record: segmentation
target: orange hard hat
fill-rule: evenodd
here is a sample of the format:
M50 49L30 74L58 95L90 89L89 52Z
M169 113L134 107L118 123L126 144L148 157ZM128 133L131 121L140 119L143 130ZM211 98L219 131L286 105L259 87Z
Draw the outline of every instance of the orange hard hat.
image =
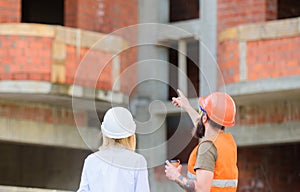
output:
M200 109L207 114L209 118L218 124L227 127L233 126L235 122L235 120L236 108L235 103L231 96L225 93L221 92L214 92L212 93L206 97L200 97L199 99Z

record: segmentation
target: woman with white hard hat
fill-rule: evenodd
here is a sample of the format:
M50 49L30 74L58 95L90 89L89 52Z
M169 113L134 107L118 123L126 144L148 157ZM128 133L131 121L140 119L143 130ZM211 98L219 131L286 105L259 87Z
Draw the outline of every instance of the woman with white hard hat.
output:
M126 109L122 107L115 107L108 110L105 115L101 127L103 138L103 143L98 151L88 156L85 160L82 172L80 186L77 192L148 192L150 191L149 187L147 165L145 158L141 155L134 152L136 145L136 140L135 135L136 125L130 112Z

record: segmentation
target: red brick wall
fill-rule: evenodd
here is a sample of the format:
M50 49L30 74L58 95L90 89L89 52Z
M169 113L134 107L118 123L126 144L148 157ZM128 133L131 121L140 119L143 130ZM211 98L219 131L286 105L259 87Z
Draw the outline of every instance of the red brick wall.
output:
M15 22L17 23L21 21L21 0L0 0L0 23L11 23Z
M99 14L103 4L102 0L65 0L65 26L84 29L87 30L100 32L100 29L101 23L99 19Z
M5 49L0 49L0 79L21 79L42 80L49 81L51 76L52 52L52 47L51 40L46 38L32 37L23 37L1 36L0 43L0 47ZM114 0L65 0L65 26L74 27L104 33L110 33L121 28L138 23L138 5L137 0L128 1ZM0 0L0 22L20 22L21 18L21 0ZM68 48L66 63L66 83L73 83L73 76L80 61L77 57L75 48ZM121 72L137 61L137 48L132 48L124 51L120 54L121 62ZM111 79L111 65L108 65L100 77L103 82L97 84L97 88L111 89L112 84ZM137 33L136 29L127 30L114 34L119 35L129 41L130 45L135 45L137 37ZM129 81L122 81L121 89L126 92L131 89L131 85L136 81L136 73L134 69ZM112 54L108 53L99 52L99 56L94 56L94 59L90 58L94 62L99 62L96 58L100 57L101 61L111 59ZM82 59L86 50L80 50L80 59ZM92 70L87 77L92 77L91 73L97 70ZM82 84L87 86L87 79ZM9 41L7 38L11 38ZM38 51L32 51L33 49Z
M128 94L134 94L132 93L136 91L132 90L135 88L137 80L137 66L132 64L135 64L137 61L137 47L134 47L123 51L120 55L121 59L120 73L121 77L121 91Z
M101 22L99 22L99 9L100 11L103 4L104 3L100 0L77 0L78 5L77 6L77 27L87 30L96 31L100 32Z
M276 12L277 8L277 0L259 0L255 1L255 0L251 1L245 0L218 0L217 17L218 22L217 27L218 33L227 28L236 26L242 24L253 23L258 22L262 22L275 19Z
M105 33L109 33L113 31L126 26L133 25L138 23L138 4L137 0L126 1L118 0L65 0L65 26L78 28ZM0 0L0 23L15 22L21 22L21 0Z
M27 104L23 105L11 103L0 103L0 114L2 118L6 118L32 121L44 123L57 124L74 126L75 122L73 113L72 109L69 109L52 107L45 105L44 106L40 105L38 105L40 106ZM80 125L86 125L87 121L87 117L85 113L83 113L79 115L77 113L76 118L76 122Z
M300 51L300 36L295 37L290 37L277 39L273 39L252 41L247 42L247 50L246 54L247 59L245 63L247 64L247 80L257 80L262 79L283 77L296 75L300 75L300 58L297 56ZM225 84L239 82L239 67L240 63L239 58L239 45L237 41L233 40L227 40L220 43L218 47L218 63L225 81Z
M218 59L218 63L222 73L222 77L219 77L219 85L223 86L223 83L227 84L232 83L239 81L239 72L240 74L239 67L239 42L235 40L229 40L219 44Z
M277 1L279 0L267 0L267 5L266 9L267 7L266 19L267 21L272 20L276 20L278 15L278 3Z
M300 172L300 166L298 162L300 157L300 144L288 144L290 145L270 146L251 147L243 148L238 148L238 158L239 176L239 180L238 191L241 192L257 191L266 192L272 191L273 192L281 192L285 191L294 192L298 192L300 188L299 176Z
M107 90L110 90L112 86L112 63L111 65L112 54L107 52L92 50L85 48L80 50L78 57L76 47L68 45L67 47L66 68L66 84L73 84L75 77L76 79L76 84L95 88L99 88Z
M258 22L262 22L268 20L269 18L273 18L273 11L276 1L274 0L249 1L231 0L218 0L217 15L217 34L224 30L228 28L237 26L242 24L246 24ZM228 41L219 43L217 47L217 60L221 70L223 77L218 77L218 85L221 86L225 83L225 84L232 83L239 81L239 51L238 42L230 40Z
M118 31L114 34L118 35L124 38L128 41L130 46L136 45L137 39L137 28L133 27L125 29L124 27L134 25L138 23L138 1L136 0L129 1L117 0L102 0L103 4L103 10L98 10L102 15L101 17L99 16L101 26L100 31L105 33L109 33L123 28L122 30ZM137 49L138 48L135 47L125 50L120 53L121 61L121 73L129 68L130 68L131 74L130 76L126 75L123 78L121 82L121 88L122 92L129 94L133 88L135 84L137 78L136 67L130 67L133 64L137 62Z
M300 75L300 60L299 56L300 48L300 36L296 37L275 39L247 42L247 57L248 75L248 79L250 80L281 77L296 75Z
M118 0L65 0L65 20L66 26L75 27L83 29L105 33L110 33L123 27L136 24L138 23L138 4L137 0L126 1Z
M266 102L257 104L253 104L245 106L239 106L237 113L236 120L237 126L240 125L256 125L268 123L278 123L278 124L287 122L296 121L300 121L300 102L298 101L294 101L288 100L290 101L278 101L274 103Z
M102 18L103 20L102 26L100 31L107 33L117 30L122 27L127 27L125 26L133 25L138 23L138 1L136 0L129 1L117 0L102 0L104 3L104 13ZM131 36L125 36L128 38Z
M277 0L246 1L234 0L218 0L217 32L219 33L228 28L237 26L243 24L247 24L259 22L264 22L269 20L273 20L277 18ZM225 42L220 42L217 47L218 49L218 54L217 58L223 77L219 78L218 82L219 86L223 85L223 79L224 77L225 84L237 82L239 81L239 46L237 41L229 40ZM260 78L264 78L269 71L267 70L263 70L261 69L269 66L267 65L262 65L262 63L257 63L252 66L252 61L256 59L257 56L254 54L259 54L259 55L265 51L260 50L258 51L247 52L247 58L251 64L248 65L250 74L250 79ZM275 61L271 58L268 58L268 62L272 62ZM258 43L260 44L262 42L253 42L253 44ZM253 46L250 42L247 46ZM257 68L257 69L253 71L253 68ZM258 75L255 74L259 71ZM253 75L257 77L253 77Z
M137 0L126 1L118 0L66 0L66 13L65 24L66 26L75 27L87 30L95 31L105 33L111 33L121 28L136 24L138 23L138 4ZM130 65L134 64L137 60L137 48L131 48L127 50L123 50L120 54L121 62L121 72L127 69ZM137 36L137 32L136 28L132 28L128 29L124 29L120 31L113 33L114 35L118 35L124 38L132 45L136 45ZM136 73L133 69L131 77L126 76L126 80L121 81L121 90L128 93L132 86L136 80ZM97 86L104 86L107 88L111 88L112 84L106 83L102 83ZM106 69L105 74L111 74L108 65L108 69ZM101 78L108 79L103 73ZM77 15L73 15L75 11ZM103 82L107 82L106 80Z
M51 77L53 60L52 56L53 42L53 38L45 37L19 36L9 35L0 36L0 80L28 80L51 81ZM76 74L76 84L100 89L111 90L113 78L112 73L112 62L113 54L108 52L104 52L100 50L92 50L85 48L81 48L78 54L76 46L66 45L66 58L64 63L66 80L62 84L73 84L75 76ZM133 60L132 55L128 52L124 52L119 57L124 60L121 64L121 70L125 70L128 66L129 60ZM128 86L134 82L137 76L131 74L122 84L123 86L121 90L126 93L128 92L129 88Z
M65 0L64 3L64 25L70 27L76 28L77 26L77 17L78 11L77 13L78 7L78 0Z
M10 35L0 36L0 80L9 80L7 79L16 80L27 80L25 79L35 80L50 81L51 70L52 60L51 54L52 54L52 39L47 37L16 36Z

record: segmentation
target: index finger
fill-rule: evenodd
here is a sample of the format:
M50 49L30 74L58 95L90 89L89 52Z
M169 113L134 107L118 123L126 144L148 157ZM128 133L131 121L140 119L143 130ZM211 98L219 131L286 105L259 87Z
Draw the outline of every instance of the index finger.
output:
M180 89L177 89L177 90L179 97L185 97L185 96Z
M173 165L168 161L170 160L166 160L165 163L169 166Z

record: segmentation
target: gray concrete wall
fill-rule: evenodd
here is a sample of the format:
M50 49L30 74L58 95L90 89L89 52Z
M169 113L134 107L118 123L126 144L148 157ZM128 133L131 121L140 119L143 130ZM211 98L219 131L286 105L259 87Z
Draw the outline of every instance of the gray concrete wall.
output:
M138 142L139 152L145 156L148 162L148 166L150 166L149 173L149 178L151 191L156 192L158 188L154 179L154 173L152 167L157 164L164 162L166 158L166 148L164 143L166 135L166 131L163 117L151 114L150 105L154 100L167 100L168 88L166 83L168 80L168 65L160 63L167 61L167 51L165 48L157 46L157 37L158 29L155 23L166 23L168 20L168 0L138 0L139 12L139 24L148 23L154 23L154 25L139 25L138 41L140 45L138 51L138 58L139 62L138 69L138 78L139 84L137 90L137 95L133 107L136 112L136 117L139 122L138 125L138 130L142 134L138 134ZM155 148L159 145L159 149Z
M55 104L39 102L11 99L0 99L0 141L15 142L42 145L65 147L83 149L88 149L90 148L97 149L100 143L100 134L99 123L91 125L90 124L91 115L85 110L72 109L71 106L61 106L59 101ZM19 97L21 97L21 93Z

